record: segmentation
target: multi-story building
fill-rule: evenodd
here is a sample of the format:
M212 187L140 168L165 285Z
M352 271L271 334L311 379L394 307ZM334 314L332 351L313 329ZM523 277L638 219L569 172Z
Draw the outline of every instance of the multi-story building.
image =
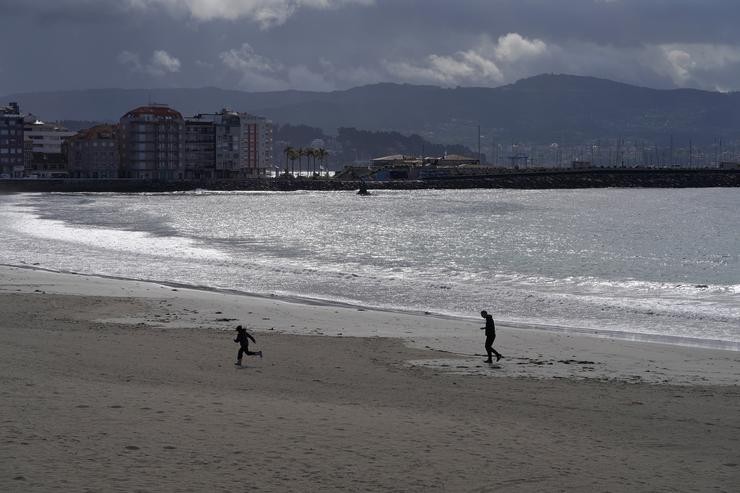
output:
M0 177L7 178L18 178L23 176L24 170L24 120L17 103L10 103L6 106L0 106Z
M34 153L52 154L62 154L62 144L69 138L77 133L60 125L53 123L46 123L37 119L34 115L30 115L25 118L24 125L24 139L32 142L32 148Z
M224 109L218 113L205 115L201 114L186 120L186 159L187 176L196 178L235 179L265 175L272 166L272 123L263 118Z
M241 164L241 174L245 176L258 176L267 174L268 170L272 172L273 162L273 135L272 122L265 118L246 114L241 114L241 121L243 136L243 150Z
M215 152L215 166L216 178L227 179L234 179L239 177L240 167L240 157L242 150L242 132L241 119L239 113L223 109L220 113L214 115L215 135L215 141L216 145Z
M26 166L25 172L26 176L48 177L63 177L67 175L66 166L66 157L63 153L62 147L64 142L77 133L57 124L44 122L32 115L28 115L24 122L24 140L30 142L32 155L30 161Z
M120 157L117 139L118 135L118 125L99 125L82 131L69 139L65 144L67 160L67 168L70 177L75 178L98 179L110 179L119 177Z
M172 180L195 179L234 179L264 175L272 168L272 123L263 118L227 110L212 114L201 114L184 119L180 113L164 105L150 105L133 110L122 117L120 121L121 176L127 178Z
M123 178L170 180L185 180L185 163L183 154L185 146L185 122L181 114L165 105L154 104L140 107L126 113L120 120L121 170Z
M215 166L216 168L216 140L214 119L214 115L208 115L200 114L185 119L185 144L184 159L185 175L186 179L212 179L216 177Z
M30 170L33 162L33 142L29 140L24 139L23 146L23 150L24 166L25 170ZM28 176L25 173L24 176Z

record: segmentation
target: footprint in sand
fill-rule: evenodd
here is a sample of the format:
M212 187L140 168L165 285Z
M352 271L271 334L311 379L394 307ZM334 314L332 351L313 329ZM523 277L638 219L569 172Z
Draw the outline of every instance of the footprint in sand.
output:
M133 445L129 445L124 448L127 450L140 450L140 447Z

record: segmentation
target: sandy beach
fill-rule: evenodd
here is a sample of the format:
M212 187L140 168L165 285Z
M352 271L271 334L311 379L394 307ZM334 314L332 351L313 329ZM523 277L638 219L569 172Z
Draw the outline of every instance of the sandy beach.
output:
M737 491L740 476L740 352L694 348L500 327L497 346L506 358L490 367L482 362L482 346L450 335L458 331L478 331L480 322L306 303L0 266L0 428L0 491L19 491ZM232 340L237 323L248 327L266 357L248 359L243 369L233 367L237 346ZM424 337L403 338L419 326L427 328Z

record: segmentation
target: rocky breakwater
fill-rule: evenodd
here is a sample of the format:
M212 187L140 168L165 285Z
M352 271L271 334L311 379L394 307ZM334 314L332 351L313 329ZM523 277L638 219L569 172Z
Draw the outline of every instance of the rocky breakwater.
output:
M485 175L423 180L365 181L367 189L407 190L414 189L459 189L482 188L537 189L609 188L679 188L740 187L740 170L725 170L711 169L697 170L655 169L595 169L591 170L560 170L556 171L534 170L523 171L497 170ZM0 193L37 192L109 192L126 193L167 192L200 190L216 190L283 191L312 190L323 191L358 190L363 182L356 180L345 181L326 178L282 178L258 178L234 181L179 181L173 182L134 180L90 180L56 179L0 180Z

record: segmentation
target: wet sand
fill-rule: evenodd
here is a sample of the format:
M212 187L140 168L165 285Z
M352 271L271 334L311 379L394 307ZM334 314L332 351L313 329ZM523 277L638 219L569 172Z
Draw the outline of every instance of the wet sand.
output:
M499 365L485 366L479 356L438 351L465 342L445 340L445 329L470 322L221 294L151 284L47 273L24 269L0 268L0 436L0 491L14 491L454 491L734 491L740 482L740 398L738 352L686 348L499 328L500 350L507 356ZM266 357L248 359L246 368L233 366L237 346L232 341L237 322L249 327ZM429 327L429 336L410 341L386 336L403 333L421 325ZM354 337L359 332L376 336Z

